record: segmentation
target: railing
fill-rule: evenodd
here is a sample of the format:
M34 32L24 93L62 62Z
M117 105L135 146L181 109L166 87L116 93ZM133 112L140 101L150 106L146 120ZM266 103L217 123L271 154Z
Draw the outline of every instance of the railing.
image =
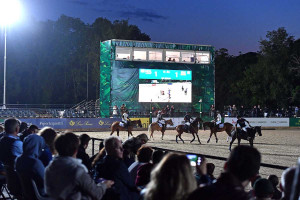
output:
M204 157L216 160L222 161L226 161L227 159L226 157L222 157L210 155L202 154L197 154L189 152L180 151L168 149L156 147L152 147L153 149L158 150L166 151L170 152L174 152L184 154L194 154L198 156L204 156ZM284 170L288 168L287 166L276 165L264 163L261 163L262 168L263 167L275 169ZM92 142L92 155L95 155L95 141L103 142L103 139L95 138L91 138Z

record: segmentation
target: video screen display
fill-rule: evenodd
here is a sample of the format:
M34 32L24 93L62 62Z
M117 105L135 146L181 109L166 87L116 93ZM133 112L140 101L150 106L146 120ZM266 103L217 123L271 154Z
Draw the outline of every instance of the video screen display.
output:
M175 102L190 103L192 100L192 83L190 82L172 82L168 83L155 83L143 84L139 84L139 102Z
M192 80L192 71L186 70L178 70L160 69L139 69L139 79L149 79L168 80Z

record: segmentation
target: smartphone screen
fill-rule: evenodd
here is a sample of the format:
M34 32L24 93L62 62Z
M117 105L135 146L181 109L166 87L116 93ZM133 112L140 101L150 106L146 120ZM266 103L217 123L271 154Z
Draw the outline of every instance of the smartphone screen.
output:
M188 154L186 155L187 157L190 161L191 166L196 166L196 164L198 160L198 156L194 154ZM200 159L201 161L201 158Z
M198 157L197 161L197 165L200 165L202 160L201 161L201 157Z

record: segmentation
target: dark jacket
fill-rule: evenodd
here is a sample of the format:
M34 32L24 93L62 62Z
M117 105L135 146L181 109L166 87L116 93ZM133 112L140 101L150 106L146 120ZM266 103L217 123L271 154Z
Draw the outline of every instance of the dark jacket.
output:
M25 199L31 200L36 199L32 185L30 180L34 180L39 190L40 194L45 194L44 189L44 176L45 168L41 160L39 160L39 156L41 155L42 151L45 146L45 142L42 137L34 134L31 134L25 138L23 145L23 154L16 159L16 170L21 180L22 187L22 191Z
M244 189L239 180L229 173L222 173L218 180L214 183L208 186L196 189L194 192L192 192L188 198L188 200L217 200L215 199L222 200L247 200L248 196Z
M89 155L87 154L83 146L79 146L78 150L77 157L78 158L82 160L82 164L83 164L88 168L86 169L91 170L92 166L91 168L91 163Z
M111 156L107 155L103 160L96 165L96 170L98 173L98 178L103 178L107 180L112 180L115 182L114 186L113 186L116 192L119 193L120 197L121 200L134 200L138 199L138 194L134 182L131 177L128 171L128 169L122 160L117 159Z
M42 162L45 167L48 166L48 165L52 159L52 153L48 145L46 144L43 151L40 156L39 158Z

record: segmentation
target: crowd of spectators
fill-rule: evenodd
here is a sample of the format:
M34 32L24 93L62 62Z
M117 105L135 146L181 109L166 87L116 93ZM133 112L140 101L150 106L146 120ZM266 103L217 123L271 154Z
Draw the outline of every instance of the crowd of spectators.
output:
M300 117L299 107L297 106L294 107L290 106L287 108L283 108L271 109L267 107L261 107L260 105L256 105L251 108L246 108L242 105L238 107L235 105L229 105L227 106L223 106L225 107L221 110L223 114L223 116L230 117L236 117L239 115L243 117ZM211 105L209 113L210 117L214 117L216 114L216 110L214 106L215 105Z
M13 118L5 120L4 131L0 135L0 169L1 191L5 184L10 192L15 198L25 200L37 200L37 193L45 198L61 200L85 199L124 200L184 200L219 199L223 200L232 199L290 199L293 190L295 177L299 178L299 166L286 169L283 173L280 182L276 174L263 179L259 174L261 155L257 149L249 146L239 146L233 149L225 163L223 171L219 177L214 176L215 165L201 155L194 169L186 155L155 150L146 144L148 139L144 136L139 136L122 142L119 137L111 136L107 138L100 144L99 153L91 158L86 151L89 144L90 138L87 134L83 134L78 137L73 132L59 133L47 126L41 130L28 132L26 127L20 134L20 122ZM251 181L252 187L249 192L245 189ZM21 142L20 138L21 135L25 136ZM33 186L37 185L37 192ZM281 190L278 189L279 181Z

